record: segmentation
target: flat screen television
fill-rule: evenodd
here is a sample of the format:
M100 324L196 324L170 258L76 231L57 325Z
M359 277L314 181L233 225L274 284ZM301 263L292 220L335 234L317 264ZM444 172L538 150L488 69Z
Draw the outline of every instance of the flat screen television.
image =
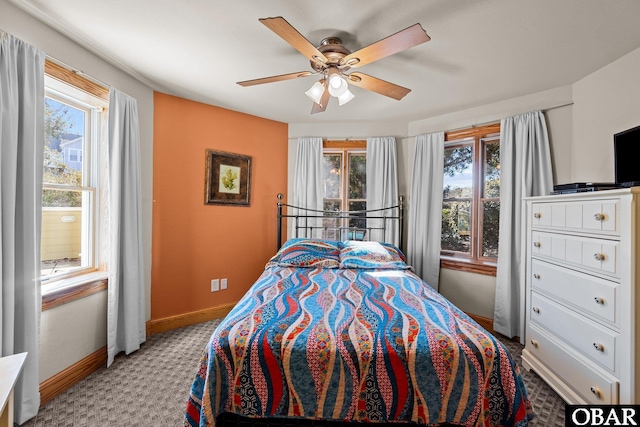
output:
M615 182L617 186L625 187L640 186L640 126L623 131L614 135L614 154Z

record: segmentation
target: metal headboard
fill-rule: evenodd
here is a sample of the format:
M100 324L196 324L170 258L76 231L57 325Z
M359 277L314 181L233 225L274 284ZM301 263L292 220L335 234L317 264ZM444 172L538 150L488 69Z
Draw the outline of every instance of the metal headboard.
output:
M293 218L294 228L293 237L311 237L314 230L332 231L337 236L336 240L368 240L374 231L380 232L385 240L389 231L389 225L394 221L398 222L399 248L403 248L404 200L404 196L399 196L398 205L378 209L355 211L329 211L309 209L290 205L283 202L283 194L279 192L277 205L278 213L277 240L277 248L282 247L282 218ZM380 226L371 226L366 219L377 219ZM352 226L343 224L351 224L353 219L358 222L364 222L365 226ZM337 225L326 224L327 220L336 220ZM289 212L293 211L295 213L283 213L283 207L290 208ZM323 219L321 220L312 220L309 226L309 219ZM316 225L319 221L323 225Z

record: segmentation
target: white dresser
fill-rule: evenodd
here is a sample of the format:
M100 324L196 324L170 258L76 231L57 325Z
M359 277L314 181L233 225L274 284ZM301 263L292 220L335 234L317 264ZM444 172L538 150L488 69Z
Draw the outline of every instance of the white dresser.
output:
M524 368L534 371L552 387L568 404L630 404L640 402L640 327L637 313L640 278L640 187L635 188L527 198L526 301L526 344L522 354Z

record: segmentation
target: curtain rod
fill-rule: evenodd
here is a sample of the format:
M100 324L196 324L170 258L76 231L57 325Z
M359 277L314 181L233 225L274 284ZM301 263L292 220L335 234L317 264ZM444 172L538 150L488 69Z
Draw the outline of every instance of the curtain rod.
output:
M51 60L51 61L56 63L61 66L66 68L72 72L82 77L92 81L97 84L104 86L106 89L110 89L111 85L103 81L83 72L83 71L76 68L60 60L49 55L46 55L47 59Z
M466 126L453 129L450 129L444 132L451 132L465 129L478 127L500 122L500 119L496 120L493 120L480 123L473 124L469 126ZM569 106L574 104L572 101L567 103L551 107L544 109L539 109L539 111L546 112L555 109L564 107ZM404 137L402 138L411 138L419 135L412 135ZM530 111L536 111L535 109Z
M473 128L490 124L500 122L499 118L498 120L493 120L480 123L471 124L471 125L453 129L449 129L444 132L450 132L469 128ZM322 138L324 141L339 140L365 140L369 137L355 137L351 136L349 137L338 137ZM572 101L567 103L551 107L544 109L540 109L540 111L545 112L559 108L570 106L574 104ZM399 137L399 139L405 139L414 138L419 135L409 135L405 136ZM295 140L301 137L289 137L288 140Z

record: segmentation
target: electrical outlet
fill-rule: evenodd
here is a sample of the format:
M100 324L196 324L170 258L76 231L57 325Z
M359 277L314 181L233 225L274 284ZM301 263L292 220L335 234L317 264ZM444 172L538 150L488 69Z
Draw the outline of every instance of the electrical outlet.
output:
M211 292L214 292L219 291L219 279L212 279L211 282Z
M222 290L227 289L227 278L222 278L220 284L220 289Z

